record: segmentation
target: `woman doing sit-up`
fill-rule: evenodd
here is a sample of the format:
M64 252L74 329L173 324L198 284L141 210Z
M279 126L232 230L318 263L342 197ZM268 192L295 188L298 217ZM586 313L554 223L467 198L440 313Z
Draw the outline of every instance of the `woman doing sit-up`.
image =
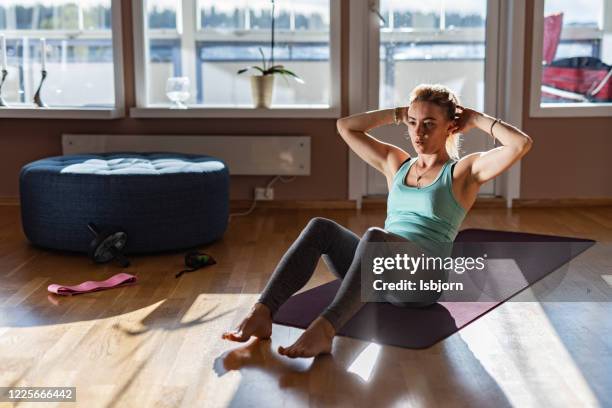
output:
M461 106L455 94L445 86L422 84L411 92L409 106L365 112L337 120L337 128L342 138L357 155L384 175L389 188L385 228L371 227L361 237L332 220L318 217L312 218L283 256L256 304L235 331L223 333L223 338L235 341L246 341L252 336L262 339L271 337L273 315L286 300L305 285L312 275L321 256L331 271L343 281L333 300L319 317L315 319L293 345L278 348L279 353L291 357L308 357L331 352L334 335L364 304L361 299L361 261L366 245L373 242L411 242L435 253L435 243L453 242L463 220L475 201L480 186L504 172L528 152L532 144L531 138L513 126L480 112ZM459 159L458 152L458 136L474 128L482 129L502 144L488 151L469 154ZM417 155L412 157L400 147L380 141L368 134L369 130L392 123L407 125L410 140ZM440 296L440 292L421 296L413 302L402 302L404 307L423 307L435 303ZM443 270L437 278L448 279Z

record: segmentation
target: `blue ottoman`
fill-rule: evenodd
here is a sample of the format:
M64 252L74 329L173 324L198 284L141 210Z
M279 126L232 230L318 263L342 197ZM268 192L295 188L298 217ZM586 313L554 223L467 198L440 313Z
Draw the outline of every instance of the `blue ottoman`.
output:
M93 238L86 225L92 221L101 229L117 225L129 234L125 253L140 253L191 248L220 239L227 228L229 205L229 170L223 161L215 157L172 153L104 153L52 157L30 163L23 167L20 174L20 193L22 224L25 235L35 245L54 249L87 252Z

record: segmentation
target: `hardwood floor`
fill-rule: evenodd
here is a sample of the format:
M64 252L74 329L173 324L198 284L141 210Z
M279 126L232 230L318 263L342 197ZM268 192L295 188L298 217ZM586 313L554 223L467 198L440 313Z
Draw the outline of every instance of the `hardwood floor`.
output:
M174 279L174 273L182 269L183 253L129 257L133 265L125 271L138 276L138 285L71 297L50 296L45 288L51 283L75 284L86 280L102 280L122 270L117 265L95 266L85 256L41 250L28 245L20 229L19 207L0 205L0 386L76 386L77 402L63 405L88 407L253 406L378 406L612 406L612 302L579 302L567 303L507 302L445 340L423 351L373 345L349 338L336 338L332 356L296 361L279 356L275 350L297 338L301 330L274 325L272 341L253 341L241 345L220 340L222 331L235 325L251 306L282 255L312 216L330 217L361 235L370 226L383 226L385 214L379 210L289 210L257 209L250 216L234 218L223 239L203 249L215 257L218 264ZM601 242L600 253L612 239L612 207L521 209L511 211L503 208L472 209L461 228L487 228L591 238ZM603 252L590 263L579 255L575 272L586 280L612 273L612 254ZM305 290L333 279L322 261Z

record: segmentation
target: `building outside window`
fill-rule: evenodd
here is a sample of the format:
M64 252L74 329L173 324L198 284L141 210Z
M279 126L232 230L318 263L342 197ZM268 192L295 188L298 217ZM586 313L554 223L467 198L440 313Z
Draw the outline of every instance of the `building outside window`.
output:
M11 107L32 107L32 100L41 79L43 56L47 75L41 94L43 101L51 107L82 108L111 108L115 106L115 88L111 0L1 0L0 5L0 35L5 37L7 58L6 65L8 73L3 89L3 97Z
M271 20L272 2L268 0L227 0L222 2L209 0L147 0L144 41L147 53L146 106L169 106L170 102L166 95L166 83L169 77L188 76L191 86L187 104L199 107L247 108L252 106L250 78L255 72L238 75L236 71L247 66L262 64L261 47L268 65L271 55ZM272 106L329 107L332 99L330 37L330 0L316 0L280 1L275 1L275 36L274 63L283 65L304 80L304 84L276 75Z

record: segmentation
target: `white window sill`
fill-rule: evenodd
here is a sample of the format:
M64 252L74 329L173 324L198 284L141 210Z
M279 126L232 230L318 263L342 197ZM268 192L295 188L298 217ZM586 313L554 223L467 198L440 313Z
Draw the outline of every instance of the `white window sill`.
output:
M530 117L553 118L557 117L561 118L566 117L608 117L612 116L612 103L584 103L546 103L542 105L531 106L530 113Z
M43 108L23 106L10 106L8 107L0 107L0 118L21 118L60 119L116 119L124 116L124 110L121 108L87 108L53 107Z
M255 108L251 105L213 106L205 106L199 105L191 107L187 109L172 109L165 105L151 105L147 107L134 107L130 109L130 116L137 118L340 118L340 108L332 108L326 105L284 105L274 106L268 109L264 108Z

